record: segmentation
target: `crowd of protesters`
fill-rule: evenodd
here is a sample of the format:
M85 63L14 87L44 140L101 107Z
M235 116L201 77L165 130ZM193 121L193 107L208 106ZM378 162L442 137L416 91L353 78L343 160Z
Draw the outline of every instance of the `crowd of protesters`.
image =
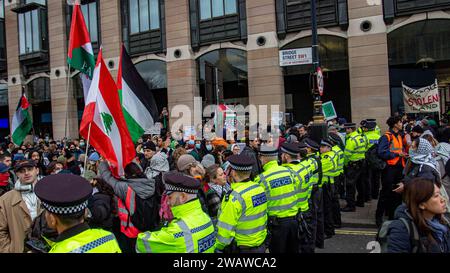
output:
M262 203L269 202L267 224L268 234L264 233L264 244L272 252L314 252L314 248L324 248L324 239L334 236L334 229L341 227L341 212L351 212L374 199L379 199L375 222L380 227L385 220L393 220L389 230L388 249L392 252L411 252L412 248L405 226L394 221L406 216L418 227L423 243L422 251L449 252L449 225L445 220L446 204L440 196L448 197L450 178L446 176L450 154L450 128L448 120L442 119L439 125L430 118L417 119L412 116L392 116L387 122L389 130L383 135L376 120L364 120L358 126L339 118L328 122L328 138L316 140L310 135L310 126L296 123L280 127L281 134L277 141L264 141L259 138L227 141L222 138L204 139L175 140L167 130L163 129L160 135L144 135L136 144L136 158L125 168L123 177L115 177L111 172L109 164L92 146L86 151L86 140L62 140L40 139L35 143L25 143L19 146L6 142L0 146L0 235L0 252L48 251L51 246L47 243L58 236L57 232L49 228L43 215L39 200L33 192L34 184L44 177L64 173L82 176L91 183L93 189L87 205L88 211L83 217L91 228L100 228L113 233L122 252L133 252L145 249L139 242L146 242L142 232L159 230L170 225L178 212L173 205L187 204L192 199L198 200L203 211L213 223L215 236L223 235L224 220L220 213L228 208L222 204L234 190L233 183L244 181L254 181L262 186L269 180ZM294 214L273 213L270 200L279 200L295 193L285 192L276 197L274 182L287 178L295 186L296 196L304 195L304 204L297 200ZM177 177L165 178L175 173L196 180L201 184L194 197L190 195L173 197L167 189L168 180L177 182ZM143 231L130 220L139 209L136 200L144 200L145 208L151 208L152 223ZM249 162L247 178L236 166L243 158ZM293 246L281 245L280 232L288 239L295 237ZM176 252L180 250L167 245L163 252ZM438 205L428 204L430 198L436 198ZM261 250L260 245L251 247L252 251ZM236 248L245 253L245 245ZM287 172L286 176L279 176L279 172ZM293 220L296 224L282 224ZM280 182L276 187L285 185ZM347 204L341 208L340 203Z

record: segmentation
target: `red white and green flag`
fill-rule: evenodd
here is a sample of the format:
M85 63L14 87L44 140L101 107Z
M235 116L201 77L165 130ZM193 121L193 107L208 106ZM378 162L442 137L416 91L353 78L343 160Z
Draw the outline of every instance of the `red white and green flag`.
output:
M93 75L93 71L95 66L95 60L88 30L79 4L75 4L73 9L70 33L68 55L67 61L70 67L80 71L80 76L82 80L85 102L86 100Z
M91 126L90 131L89 140L93 147L106 159L113 165L113 173L117 176L123 176L125 166L134 159L135 151L134 145L131 139L123 114L116 85L102 58L102 49L100 49L93 75L92 83L90 87L80 126L80 135L88 140L89 126Z
M12 121L12 126L11 131L12 139L13 143L19 146L21 145L26 136L30 131L32 127L32 121L30 115L28 111L29 103L24 93L23 93L20 99L14 115Z

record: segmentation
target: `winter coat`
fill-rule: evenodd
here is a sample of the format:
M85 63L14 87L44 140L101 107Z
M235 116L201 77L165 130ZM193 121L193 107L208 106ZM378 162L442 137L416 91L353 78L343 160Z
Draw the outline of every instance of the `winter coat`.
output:
M112 197L106 194L99 192L97 192L90 197L88 201L88 208L91 214L91 216L88 223L91 228L99 228L104 229L110 231L112 230L113 222L113 212L114 208L111 207L111 199Z
M32 220L30 213L24 200L20 192L16 190L12 190L0 197L0 253L22 253L24 250L24 241L28 234L31 230ZM39 200L38 199L37 208L37 214L39 215L42 211Z
M406 205L402 203L396 210L395 215L395 219L389 226L388 238L387 245L387 253L412 253L413 246L411 240L412 236L408 233L408 229L404 223L399 218L404 218L410 221L414 221L413 220L412 216L408 213ZM419 252L434 253L442 253L440 246L435 241L431 241L423 234L419 230ZM445 237L446 249L450 250L450 228Z
M115 195L125 202L127 193L129 187L142 199L147 199L153 195L155 191L155 181L147 178L139 178L123 180L116 179L112 174L107 163L105 162L101 162L98 168L100 177L113 188Z

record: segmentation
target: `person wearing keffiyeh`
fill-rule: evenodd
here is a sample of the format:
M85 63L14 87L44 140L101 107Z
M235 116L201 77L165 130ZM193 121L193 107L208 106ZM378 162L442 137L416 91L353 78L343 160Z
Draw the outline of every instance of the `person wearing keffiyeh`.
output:
M405 177L405 183L408 183L412 178L419 177L425 178L430 180L436 183L441 181L441 177L437 161L434 157L434 149L430 142L423 138L417 138L413 143L409 152L410 158L406 166L404 171Z

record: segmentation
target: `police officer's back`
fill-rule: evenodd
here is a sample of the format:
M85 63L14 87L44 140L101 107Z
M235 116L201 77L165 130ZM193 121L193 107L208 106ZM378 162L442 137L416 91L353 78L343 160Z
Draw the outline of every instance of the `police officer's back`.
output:
M139 234L136 243L136 252L141 253L213 253L215 240L214 229L213 224L209 216L203 211L199 200L197 197L197 193L201 185L197 179L177 172L165 174L164 178L166 185L166 192L169 204L173 213L174 219L165 227L158 231L152 232L148 231Z
M122 253L113 234L107 231L100 229L90 229L88 225L84 222L85 211L87 207L88 199L91 195L93 189L89 182L82 177L70 174L57 174L48 176L37 182L35 189L35 193L40 199L45 210L47 223L49 227L55 229L59 234L52 246L50 253Z
M295 253L299 251L299 247L298 240L295 241L291 238L297 238L298 232L298 226L297 217L300 207L298 192L298 186L294 177L288 168L278 165L278 148L270 146L261 146L260 152L260 156L264 171L255 179L265 190L268 200L269 227L271 231L271 239L269 248L271 253L284 253L288 252Z
M267 198L263 188L258 184L250 180L250 178L253 162L250 157L243 155L234 155L228 158L230 171L229 178L232 190L227 193L222 203L219 213L217 226L218 228L216 244L217 252L238 253L265 253L265 242L267 234Z

